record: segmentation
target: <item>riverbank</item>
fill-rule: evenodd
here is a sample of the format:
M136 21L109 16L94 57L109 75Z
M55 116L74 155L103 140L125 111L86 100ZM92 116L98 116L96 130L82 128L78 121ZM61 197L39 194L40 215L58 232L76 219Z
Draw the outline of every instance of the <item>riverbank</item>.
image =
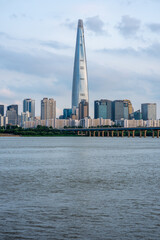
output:
M0 137L22 137L20 135L10 134L5 134L7 133L1 134L0 132Z
M76 136L78 135L73 132L69 131L63 132L61 130L57 129L55 129L43 126L38 126L37 128L29 129L24 129L20 127L14 126L8 126L6 129L2 128L0 130L0 137L63 137L67 136L69 137Z

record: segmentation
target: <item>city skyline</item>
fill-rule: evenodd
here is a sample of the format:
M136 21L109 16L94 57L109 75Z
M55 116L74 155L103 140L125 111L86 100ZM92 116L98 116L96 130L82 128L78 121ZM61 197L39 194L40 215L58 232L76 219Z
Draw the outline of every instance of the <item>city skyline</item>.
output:
M46 1L45 6L43 1L28 2L15 0L14 3L10 1L2 1L1 4L2 13L0 17L0 52L2 57L0 67L0 104L19 104L21 113L22 109L22 100L25 98L31 98L36 100L36 115L40 115L40 101L43 97L54 98L57 103L57 116L62 115L62 109L70 107L71 103L72 80L77 21L81 17L84 21L87 53L90 102L90 114L93 118L93 105L95 99L130 99L136 111L140 108L141 103L150 102L152 103L156 102L158 106L158 118L160 118L159 108L160 72L159 68L160 46L159 38L160 28L160 19L158 11L160 4L158 1L143 0L141 1L112 1L81 1L81 4L77 2L71 1L54 4L55 1Z

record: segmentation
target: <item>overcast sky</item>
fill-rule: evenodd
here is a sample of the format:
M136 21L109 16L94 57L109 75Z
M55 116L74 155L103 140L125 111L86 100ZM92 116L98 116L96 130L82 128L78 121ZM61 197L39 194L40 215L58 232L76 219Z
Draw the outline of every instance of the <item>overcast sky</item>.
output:
M83 19L84 23L85 38L88 69L89 92L90 106L90 114L93 118L93 106L94 100L98 100L103 98L112 100L119 99L130 99L134 107L134 111L140 109L141 103L150 102L157 102L158 119L160 116L160 13L160 0L61 0L57 1L53 0L0 0L0 104L5 104L5 106L16 103L19 104L19 114L22 110L22 102L24 98L32 98L36 100L36 114L40 115L40 100L44 97L53 97L57 102L57 118L62 112L63 108L67 108L71 107L71 95L74 57L76 38L76 31L78 19Z

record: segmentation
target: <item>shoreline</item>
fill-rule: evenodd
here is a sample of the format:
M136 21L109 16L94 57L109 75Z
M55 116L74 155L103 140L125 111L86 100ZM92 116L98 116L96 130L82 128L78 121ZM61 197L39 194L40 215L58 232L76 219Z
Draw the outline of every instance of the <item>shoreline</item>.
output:
M22 135L6 134L0 134L0 138L3 137L1 138L6 137L26 137L24 138L30 137L34 137L32 138L39 137L88 137L90 136L80 135ZM124 136L123 138L122 137L115 136L111 137L112 136L106 137L106 136L103 138L114 138L118 137L116 138L121 138L123 139L124 138L128 138L128 136ZM140 136L136 136L133 138L141 138ZM96 138L99 136L92 137L94 136L90 137L91 138ZM145 136L148 137L153 137L149 135L150 136ZM100 138L102 137L101 135Z
M3 133L5 134L0 133L0 137L21 137L21 135L9 134Z

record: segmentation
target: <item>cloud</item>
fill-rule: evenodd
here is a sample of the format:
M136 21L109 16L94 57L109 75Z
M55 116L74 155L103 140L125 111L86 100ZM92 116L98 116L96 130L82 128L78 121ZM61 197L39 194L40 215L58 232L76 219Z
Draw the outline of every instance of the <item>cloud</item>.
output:
M156 58L159 58L160 60L160 43L155 43L146 48L142 50L141 48L141 52L143 52L149 56Z
M132 36L136 35L140 28L141 24L140 20L139 20L135 18L133 18L128 15L124 15L123 17L122 15L121 21L116 28L118 29L121 34L125 37L134 37Z
M92 16L94 17L90 17L85 20L85 24L88 30L94 32L96 34L103 34L105 32L103 28L104 26L104 22L98 17L100 16Z
M77 21L71 21L71 20L67 18L64 24L63 25L72 30L76 30L77 25Z
M71 47L67 45L59 42L57 41L47 41L45 42L41 42L41 45L47 46L55 49L67 49Z
M4 97L7 98L11 98L15 97L15 95L10 89L3 87L5 88L1 88L0 91L0 96L4 98Z
M160 59L160 43L158 42L156 43L154 43L144 48L140 47L136 49L132 48L133 47L125 48L118 48L108 49L106 48L99 50L96 51L101 52L113 55L121 55L125 56L125 55L137 57L141 55L141 56L146 57L152 58L156 58Z
M132 70L124 69L119 69L115 67L113 68L105 66L101 66L97 64L93 63L89 63L89 79L92 79L92 81L89 81L90 93L92 108L94 107L92 102L96 99L101 99L103 98L112 100L119 99L126 99L126 98L131 100L135 109L136 110L140 108L141 103L148 102L155 102L160 103L159 97L160 85L159 81L160 73L159 75L151 73L137 73L136 68L132 68Z
M48 41L44 41L33 39L34 38L30 39L16 38L4 32L0 32L0 39L3 38L10 40L22 41L23 43L26 42L28 43L29 42L33 43L37 45L37 44L41 44L41 45L50 47L56 49L66 49L70 48L70 46L60 42L52 40Z
M14 40L16 38L14 38L8 34L4 32L0 32L0 38L6 38L4 39Z
M147 26L150 30L151 31L156 33L160 33L160 23L149 23L151 24L147 24Z
M13 14L9 16L11 17L9 18L13 19L17 19L19 17L15 14Z
M138 55L138 51L131 47L127 47L129 48L113 48L111 49L107 48L109 49L105 48L100 50L96 50L99 52L105 53L113 55L130 55L134 56L133 55L137 56Z
M72 58L65 56L47 52L48 51L36 51L31 54L22 52L18 52L10 50L4 47L0 46L0 56L1 54L0 68L3 69L13 70L19 72L27 74L30 74L42 77L49 77L54 76L58 77L62 70L66 75L70 71L70 67L69 67L72 62Z
M10 14L10 19L14 20L12 19L23 18L27 18L27 15L25 13L19 14L18 15L14 13L11 15Z

